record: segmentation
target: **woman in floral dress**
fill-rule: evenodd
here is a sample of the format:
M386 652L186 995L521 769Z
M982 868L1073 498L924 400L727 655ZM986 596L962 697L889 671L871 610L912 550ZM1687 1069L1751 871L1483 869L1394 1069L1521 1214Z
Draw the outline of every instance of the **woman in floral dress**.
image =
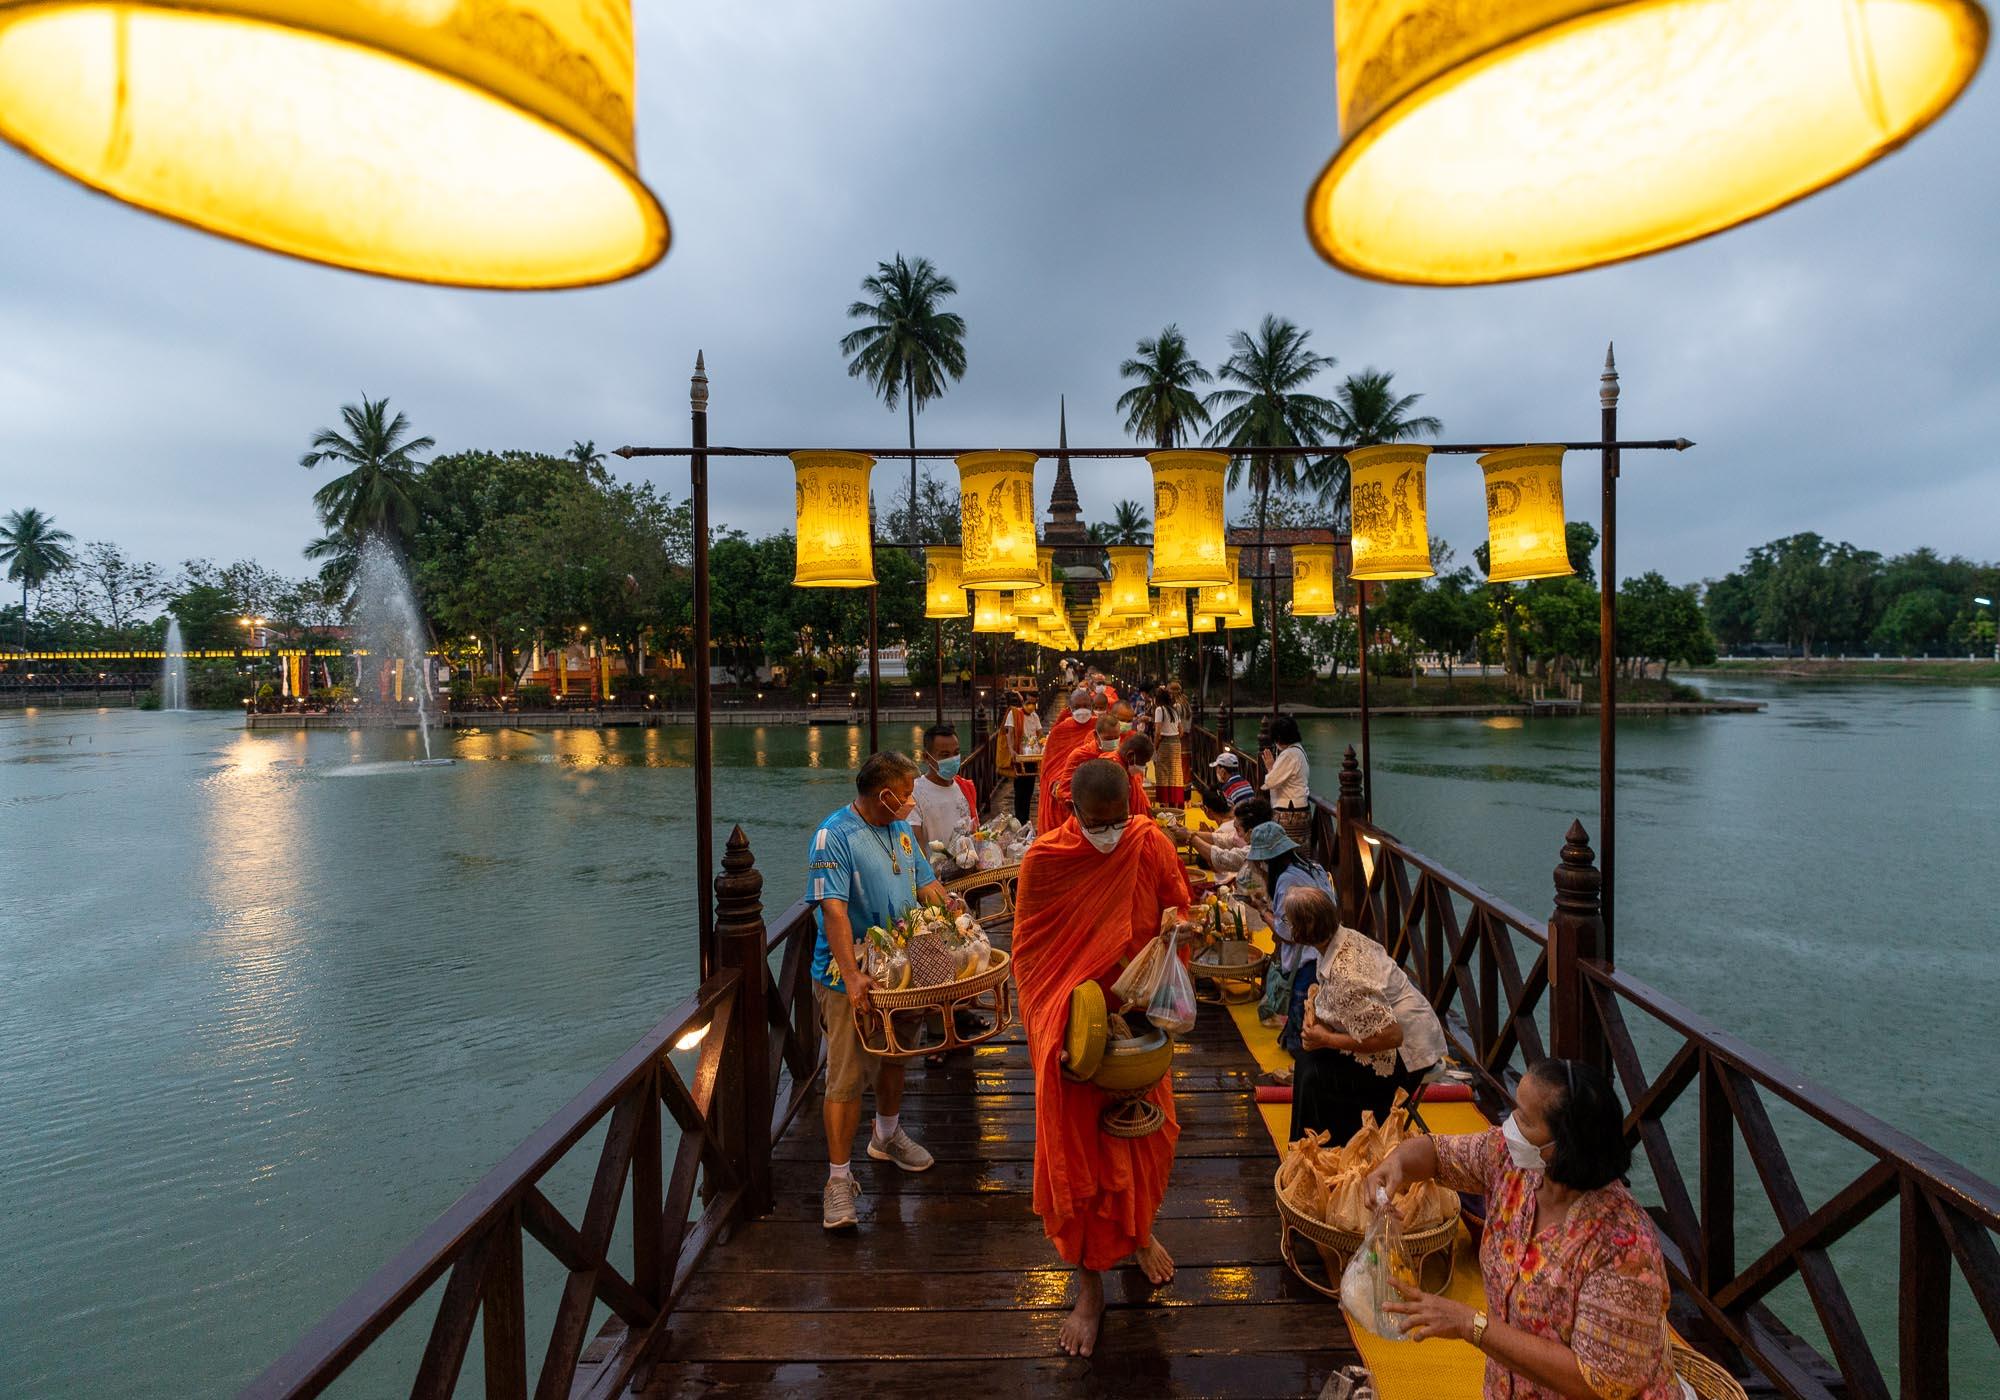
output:
M1670 1287L1651 1223L1622 1181L1631 1164L1618 1101L1605 1075L1583 1062L1548 1059L1537 1064L1520 1082L1516 1110L1501 1127L1479 1134L1412 1138L1395 1151L1367 1179L1371 1200L1379 1187L1392 1197L1412 1183L1434 1179L1458 1191L1486 1197L1487 1220L1479 1257L1490 1311L1402 1286L1406 1299L1385 1308L1403 1318L1407 1338L1450 1337L1470 1342L1487 1356L1484 1400L1682 1400L1671 1362L1666 1319Z

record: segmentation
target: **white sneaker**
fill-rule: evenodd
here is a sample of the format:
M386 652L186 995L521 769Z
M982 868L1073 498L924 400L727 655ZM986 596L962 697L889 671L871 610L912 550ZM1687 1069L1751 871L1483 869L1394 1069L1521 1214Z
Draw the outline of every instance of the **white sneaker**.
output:
M861 1198L859 1183L850 1175L845 1177L830 1177L823 1191L823 1228L830 1231L856 1228L858 1221L858 1208Z
M906 1172L923 1172L934 1165L934 1156L918 1144L899 1126L893 1135L887 1139L876 1138L872 1133L867 1152L872 1159L891 1162Z

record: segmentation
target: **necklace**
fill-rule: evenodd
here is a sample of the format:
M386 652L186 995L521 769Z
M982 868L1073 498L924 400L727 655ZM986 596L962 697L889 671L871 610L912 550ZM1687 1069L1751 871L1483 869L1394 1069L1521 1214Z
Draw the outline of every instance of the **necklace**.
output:
M901 875L900 861L892 844L875 825L862 816L863 822L887 855L889 855L892 863L892 874ZM857 816L861 816L858 807L854 807Z

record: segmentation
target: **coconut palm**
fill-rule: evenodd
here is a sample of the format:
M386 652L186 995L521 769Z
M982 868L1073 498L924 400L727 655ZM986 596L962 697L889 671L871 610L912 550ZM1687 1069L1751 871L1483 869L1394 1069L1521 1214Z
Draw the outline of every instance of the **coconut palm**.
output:
M585 475L596 481L602 482L606 479L603 467L605 456L596 449L594 440L574 441L564 459L579 467Z
M1138 341L1135 356L1120 364L1120 377L1139 382L1120 397L1116 406L1126 413L1126 428L1135 438L1148 439L1162 449L1180 446L1196 428L1208 426L1211 416L1192 386L1212 382L1215 376L1188 353L1186 340L1175 324L1169 324L1157 338Z
M891 412L901 402L906 408L911 456L910 501L918 500L914 420L926 403L942 398L949 381L962 380L966 367L966 322L956 313L940 309L943 301L959 291L952 279L941 274L927 258L906 259L899 251L892 262L879 262L876 273L862 280L861 288L868 299L855 301L848 309L849 318L870 323L844 336L839 344L851 377L864 377ZM910 545L921 544L916 531L917 511L910 511Z
M1113 521L1097 528L1098 543L1122 546L1143 546L1151 543L1150 521L1143 506L1137 501L1121 500L1115 504Z
M73 554L65 547L74 541L69 532L56 528L52 517L33 507L12 511L0 525L0 562L8 565L7 576L10 581L18 581L22 587L21 650L26 650L30 590L41 586L49 576L73 563Z
M436 446L432 437L408 438L409 420L400 412L390 415L387 398L370 401L364 396L360 405L343 405L341 413L347 432L322 427L314 436L310 450L301 457L300 466L310 469L324 463L344 465L352 469L321 487L312 498L330 535L349 541L356 550L367 536L379 536L400 554L404 553L420 522L422 492L416 455Z
M328 594L342 599L348 595L360 563L360 548L358 543L343 536L330 534L317 538L307 545L303 552L306 558L319 563L318 577L321 585Z
M1326 441L1335 429L1337 405L1328 399L1302 391L1313 379L1336 364L1335 357L1314 352L1308 346L1311 333L1282 318L1266 315L1255 335L1239 330L1230 335L1231 356L1220 365L1217 376L1229 386L1208 394L1204 406L1212 413L1221 411L1206 435L1208 443L1226 448L1292 446ZM1302 464L1299 456L1275 453L1232 460L1227 484L1233 488L1242 482L1247 461L1249 483L1258 496L1259 531L1264 529L1271 489L1290 492L1298 488Z
M1443 427L1437 416L1412 414L1422 394L1397 395L1392 388L1393 373L1370 368L1346 377L1335 393L1335 433L1342 441L1359 447L1405 441L1438 434ZM1336 520L1344 523L1349 517L1349 470L1345 456L1324 459L1311 465L1305 473L1305 484L1316 492L1319 503L1330 508Z

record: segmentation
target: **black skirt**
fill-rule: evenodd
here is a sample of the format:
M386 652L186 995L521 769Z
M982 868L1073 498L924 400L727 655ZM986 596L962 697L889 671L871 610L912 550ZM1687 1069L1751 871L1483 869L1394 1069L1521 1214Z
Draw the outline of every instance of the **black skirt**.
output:
M1399 1092L1413 1090L1426 1071L1406 1069L1399 1060L1394 1074L1384 1077L1346 1051L1324 1048L1298 1054L1294 1066L1290 1139L1297 1140L1309 1131L1329 1133L1334 1145L1343 1145L1360 1129L1363 1112L1372 1112L1378 1123L1384 1121Z

